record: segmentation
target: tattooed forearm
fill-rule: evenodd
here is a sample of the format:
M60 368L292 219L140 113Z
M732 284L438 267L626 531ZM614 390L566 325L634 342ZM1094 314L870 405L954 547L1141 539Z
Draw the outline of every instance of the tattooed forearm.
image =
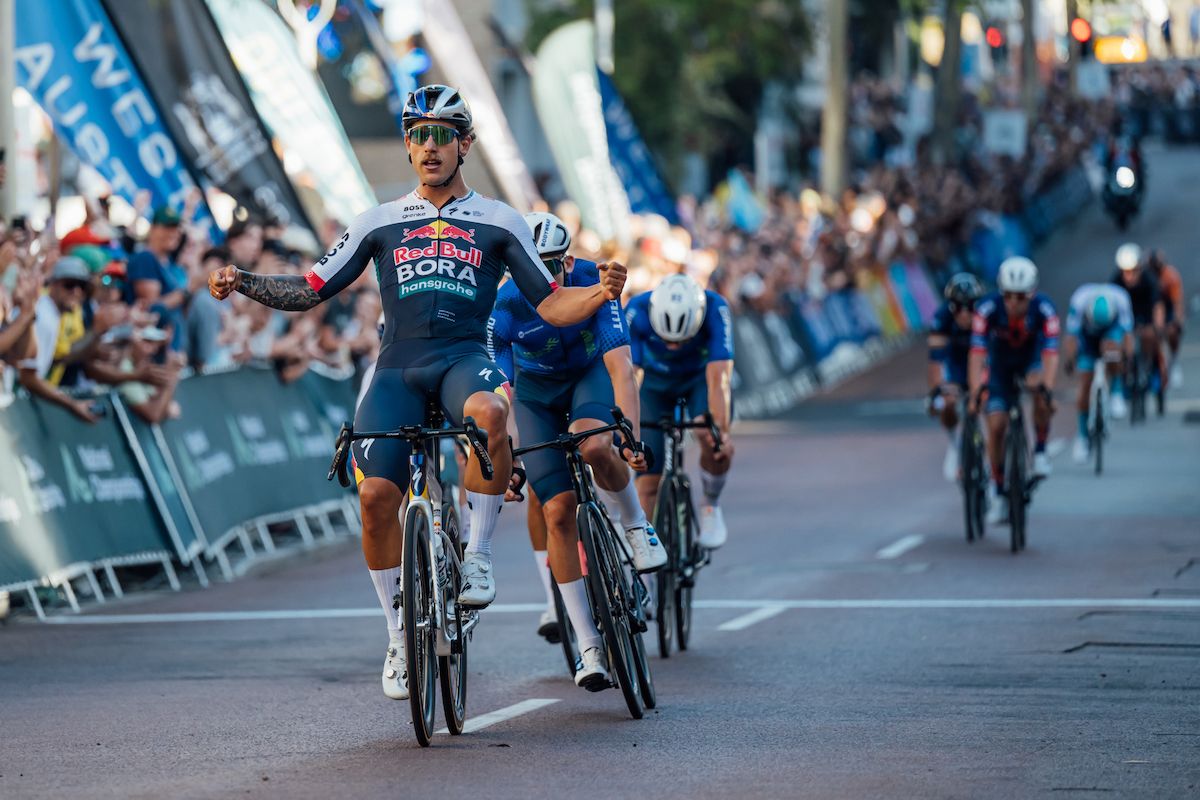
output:
M320 303L321 299L302 276L282 275L260 275L243 271L237 291L254 300L273 308L286 311L304 311L312 308Z

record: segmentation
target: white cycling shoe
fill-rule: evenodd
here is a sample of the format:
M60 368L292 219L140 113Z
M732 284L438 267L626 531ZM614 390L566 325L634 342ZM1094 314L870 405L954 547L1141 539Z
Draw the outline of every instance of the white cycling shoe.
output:
M1033 467L1033 472L1034 476L1044 478L1052 475L1052 465L1048 454L1044 452L1038 452L1034 454Z
M701 547L712 550L719 548L727 541L727 530L720 507L716 506L705 506L701 509L700 530L698 542Z
M645 573L657 571L667 562L667 554L659 538L650 524L625 529L625 538L629 545L635 570L639 573Z
M599 647L592 647L583 651L581 655L581 664L575 675L575 682L577 686L592 692L597 692L609 688L609 681L605 665L606 661L604 653Z
M951 482L956 482L959 477L959 447L952 439L947 448L943 463L943 475L946 481Z
M1184 380L1183 371L1181 366L1177 361L1172 366L1169 373L1169 386L1172 388L1181 388L1184 384Z
M1115 392L1111 394L1109 405L1112 418L1117 420L1124 419L1128 416L1128 405L1123 395Z
M561 633L557 617L554 611L548 609L542 613L537 631L538 635L542 636L549 644L559 644L561 641Z
M988 507L985 519L985 523L992 526L1006 524L1008 521L1008 512L1009 510L1007 498L1000 495L993 484L989 490L988 499Z
M1075 464L1082 465L1088 462L1090 455L1090 449L1088 439L1082 436L1077 436L1074 441L1072 452L1072 458Z
M409 690L407 684L407 669L405 647L403 639L390 639L382 675L382 685L384 694L389 698L395 700L409 699Z
M463 565L463 585L457 600L464 607L475 609L481 609L486 607L494 601L496 593L494 581L492 574L492 563L491 556L483 553L468 553Z

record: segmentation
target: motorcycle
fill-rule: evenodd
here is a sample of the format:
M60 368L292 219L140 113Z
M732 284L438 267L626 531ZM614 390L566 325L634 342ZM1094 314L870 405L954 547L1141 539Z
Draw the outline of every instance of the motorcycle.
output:
M1124 231L1140 210L1143 188L1136 172L1127 160L1115 164L1110 171L1103 190L1103 199L1105 210L1114 220L1120 230Z

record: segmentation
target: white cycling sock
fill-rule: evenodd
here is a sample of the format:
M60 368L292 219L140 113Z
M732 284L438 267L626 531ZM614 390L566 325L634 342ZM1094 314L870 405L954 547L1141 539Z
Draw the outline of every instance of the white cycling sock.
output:
M701 477L702 489L705 499L707 505L714 507L718 505L720 495L722 491L726 481L727 474L714 475L701 468L700 471Z
M547 551L534 551L534 557L538 570L546 595L548 608L553 608L554 602L551 584L552 578L547 559L548 556Z
M379 570L369 569L370 576L386 616L388 629L390 638L398 638L402 629L399 610L394 607L397 598L401 593L401 566Z
M596 486L597 490L601 498L611 511L615 508L619 514L621 525L627 529L647 526L647 520L639 500L634 479L631 475L626 485L622 490L612 491Z
M499 514L503 508L504 494L491 495L468 491L467 496L470 509L470 519L471 539L467 549L467 553L480 553L491 556L491 541Z
M577 642L581 653L588 648L601 646L602 639L593 619L587 597L583 578L567 583L559 583L558 587L568 614L569 619L576 632Z

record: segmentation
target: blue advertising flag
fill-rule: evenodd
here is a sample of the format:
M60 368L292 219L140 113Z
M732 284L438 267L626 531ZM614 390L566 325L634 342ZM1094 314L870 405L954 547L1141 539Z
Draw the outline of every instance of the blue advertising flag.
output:
M19 3L16 14L16 49L14 55L18 84L28 91L51 118L58 133L80 159L97 170L111 185L114 192L132 204L139 190L150 190L153 207L168 205L178 210L195 184L174 141L162 123L161 114L98 0L49 0L39 3ZM202 202L196 212L196 220L212 219Z
M609 154L612 164L621 179L633 213L657 213L673 224L679 224L674 199L659 175L651 154L645 145L627 108L609 76L597 69Z

